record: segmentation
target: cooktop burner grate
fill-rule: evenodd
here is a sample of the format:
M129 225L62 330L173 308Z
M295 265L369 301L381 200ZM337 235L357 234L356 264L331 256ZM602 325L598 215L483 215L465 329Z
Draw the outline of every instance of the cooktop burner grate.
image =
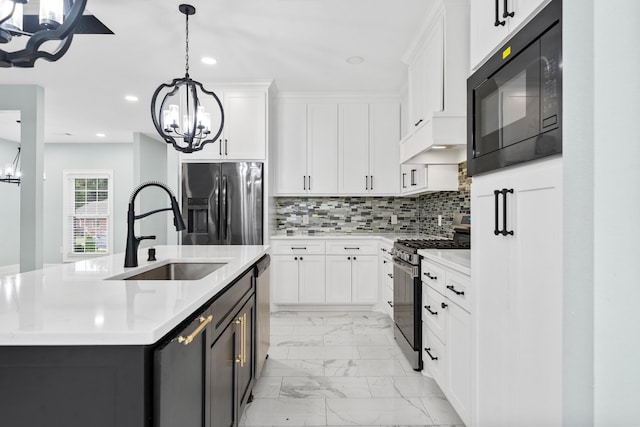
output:
M407 239L405 240L399 240L395 243L405 248L416 251L420 249L470 249L470 242L442 239L444 240L432 239Z

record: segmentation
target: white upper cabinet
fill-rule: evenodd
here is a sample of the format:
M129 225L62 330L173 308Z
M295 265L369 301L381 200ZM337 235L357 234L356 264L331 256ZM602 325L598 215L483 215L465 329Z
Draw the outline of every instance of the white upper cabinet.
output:
M311 99L305 99L281 100L278 110L277 164L276 169L276 195L295 195L310 194L331 196L340 194L359 195L398 195L399 150L397 144L400 132L400 103L388 102L375 103L363 102L343 102L321 102Z
M466 79L468 75L469 45L469 0L440 0L429 18L429 23L415 43L413 48L405 55L405 61L408 65L408 78L409 114L405 120L410 121L407 125L408 133L400 144L400 162L444 163L439 158L443 157L440 151L435 153L431 148L438 145L443 145L462 154L466 143ZM451 156L447 156L449 164ZM418 159L418 156L427 157Z
M308 170L306 187L308 192L312 194L336 194L338 186L337 169L338 111L337 104L329 103L325 104L309 104L307 112Z
M400 134L400 106L396 103L376 103L369 106L370 127L369 162L370 179L369 188L370 193L381 195L390 195L397 194L399 190L399 153L398 142Z
M266 94L262 92L224 92L224 109L227 117L224 130L224 137L223 158L233 159L260 160L265 159L266 123Z
M286 102L279 104L276 178L277 194L336 194L337 188L337 104L322 104L290 103Z
M226 159L235 160L264 160L266 151L266 91L237 91L215 91L223 105L225 121L223 131L217 141L206 144L203 150L188 154L183 154L182 161L222 160ZM212 116L212 123L216 123L218 119Z
M345 104L339 106L339 192L344 193L364 193L369 191L370 174L369 169L369 104Z
M339 109L339 167L339 194L398 194L398 148L400 111L398 104L388 104L340 104Z
M306 192L307 162L307 105L303 103L279 103L278 112L277 164L275 170L277 192L282 193L297 194Z
M515 32L551 0L472 0L471 4L470 35L470 62L472 71L476 69L505 42L508 37Z

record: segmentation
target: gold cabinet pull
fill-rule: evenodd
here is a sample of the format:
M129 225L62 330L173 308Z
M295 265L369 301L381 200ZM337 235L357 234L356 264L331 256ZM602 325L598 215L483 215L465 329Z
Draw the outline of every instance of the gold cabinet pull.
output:
M189 335L186 338L182 336L178 336L178 342L186 346L190 344L194 339L213 319L213 315L210 315L206 317L200 315L199 321L201 322L199 326Z
M246 362L246 313L236 319L234 323L236 324L240 324L240 353L236 359L235 362L240 364L242 368Z

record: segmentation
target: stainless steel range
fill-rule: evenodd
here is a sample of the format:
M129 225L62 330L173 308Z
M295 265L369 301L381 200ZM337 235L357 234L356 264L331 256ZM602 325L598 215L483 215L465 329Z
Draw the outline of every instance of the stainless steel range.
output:
M454 234L454 239L417 239L397 240L394 244L392 251L394 267L393 279L394 289L393 311L395 326L394 336L414 369L418 371L423 369L422 352L422 329L421 312L422 290L420 275L420 257L417 252L421 249L470 249L470 216L460 214L455 217L453 222Z

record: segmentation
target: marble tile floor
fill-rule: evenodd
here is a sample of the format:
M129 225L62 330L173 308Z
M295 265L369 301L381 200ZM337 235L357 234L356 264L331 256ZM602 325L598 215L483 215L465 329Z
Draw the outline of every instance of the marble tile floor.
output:
M446 426L465 427L433 379L413 370L394 341L392 320L385 314L371 311L335 312L303 312L285 311L271 314L271 348L261 376L254 387L254 400L247 405L240 421L241 427L318 426Z

